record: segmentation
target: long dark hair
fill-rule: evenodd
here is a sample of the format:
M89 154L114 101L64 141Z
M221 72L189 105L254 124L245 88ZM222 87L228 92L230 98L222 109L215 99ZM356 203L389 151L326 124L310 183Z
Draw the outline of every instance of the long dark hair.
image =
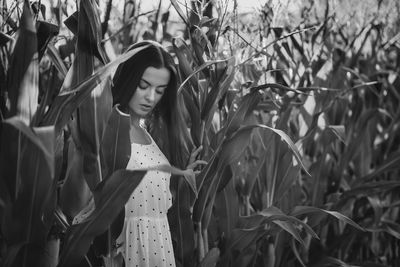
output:
M138 48L147 46L119 66L113 78L112 92L113 98L113 105L119 105L119 109L124 112L129 113L129 102L137 88L144 72L148 67L161 68L167 68L170 72L170 79L164 94L146 121L147 128L155 141L162 151L173 165L184 169L192 144L191 140L184 122L182 113L183 103L177 93L179 79L176 65L172 56L158 43L151 41L143 41L130 46L127 51Z

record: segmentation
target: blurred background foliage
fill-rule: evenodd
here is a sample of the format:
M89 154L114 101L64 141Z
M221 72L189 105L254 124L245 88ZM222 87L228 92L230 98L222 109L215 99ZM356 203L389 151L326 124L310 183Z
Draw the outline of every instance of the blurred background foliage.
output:
M342 1L261 1L259 6L250 10L241 10L237 1L96 1L1 1L0 20L0 110L1 114L0 173L0 263L4 266L122 266L114 242L122 216L118 212L144 174L122 172L129 150L123 145L129 138L125 133L129 123L111 108L110 78L116 66L138 51L120 56L131 43L147 39L163 43L176 58L182 82L179 92L194 145L203 145L202 158L209 161L194 183L177 176L171 183L175 203L169 212L176 262L181 266L400 266L399 186L400 146L400 107L399 50L400 2L393 0ZM138 179L125 179L132 174Z

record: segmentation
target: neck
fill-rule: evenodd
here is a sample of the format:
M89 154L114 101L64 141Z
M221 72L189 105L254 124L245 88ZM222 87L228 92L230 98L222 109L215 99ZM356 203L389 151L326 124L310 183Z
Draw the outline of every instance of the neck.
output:
M131 112L130 117L130 122L132 126L139 127L140 125L140 120L141 118L135 114L132 114Z

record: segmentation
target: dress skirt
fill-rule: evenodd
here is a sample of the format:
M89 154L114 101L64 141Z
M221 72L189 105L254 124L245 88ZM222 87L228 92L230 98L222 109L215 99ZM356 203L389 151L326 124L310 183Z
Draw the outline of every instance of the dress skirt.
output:
M169 189L170 177L170 173L155 170L151 170L145 175L140 183L134 191L125 206L125 218L123 230L117 241L120 246L119 250L122 254L124 258L126 267L148 267L175 266L175 262L170 230L167 217L167 211L172 206L171 194ZM152 138L150 144L139 144L133 143L131 149L131 156L126 169L141 169L169 163Z

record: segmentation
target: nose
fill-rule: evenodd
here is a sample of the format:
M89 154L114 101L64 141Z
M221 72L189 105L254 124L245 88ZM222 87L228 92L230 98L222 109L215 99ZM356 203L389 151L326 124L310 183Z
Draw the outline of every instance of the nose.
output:
M151 103L153 103L155 100L155 88L151 87L148 87L148 89L146 95L146 100Z

